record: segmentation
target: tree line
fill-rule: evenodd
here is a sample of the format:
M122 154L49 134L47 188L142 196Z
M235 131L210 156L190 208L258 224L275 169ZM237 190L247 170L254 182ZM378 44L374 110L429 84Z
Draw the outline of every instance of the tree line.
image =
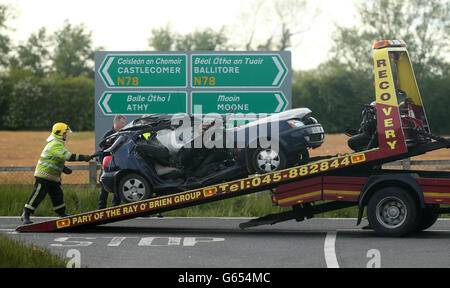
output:
M14 45L6 32L11 28L7 26L8 18L12 17L8 10L12 7L0 4L0 50L2 55L0 63L0 129L13 130L47 130L56 122L65 122L78 131L94 130L94 53L96 49L92 44L92 33L83 24L75 25L66 20L60 28L50 35L44 26L36 32L31 34L25 42Z
M372 63L372 47L375 40L400 39L406 40L432 132L439 134L450 134L450 123L448 115L450 100L450 2L438 0L425 1L415 0L377 0L356 3L356 16L358 24L352 27L335 26L328 59L314 69L293 71L292 84L292 107L309 107L328 133L341 133L348 127L357 128L361 119L360 104L373 102L374 98ZM8 6L0 4L0 114L0 129L19 130L47 130L54 121L66 121L77 131L94 129L94 51L103 47L93 47L92 33L84 24L75 25L66 20L60 28L50 35L44 27L32 34L23 43L14 44L8 36L8 21L12 16ZM274 1L255 0L251 3L253 14L243 13L240 34L225 26L217 31L210 28L200 29L183 35L174 30L170 24L149 30L148 48L155 51L192 50L287 50L300 44L303 33L314 25L314 17L321 12L315 8L311 8L306 0ZM268 18L267 13L274 13L272 19L276 19L275 28L262 35L260 29L269 29L258 25L257 17Z

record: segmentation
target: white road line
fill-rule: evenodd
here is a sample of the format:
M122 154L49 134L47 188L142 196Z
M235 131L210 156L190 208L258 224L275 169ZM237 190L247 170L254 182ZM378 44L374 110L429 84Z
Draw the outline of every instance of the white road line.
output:
M335 242L337 234L337 232L335 231L331 231L326 234L326 236L324 246L324 253L327 266L327 268L339 268L339 266L336 255L335 250Z

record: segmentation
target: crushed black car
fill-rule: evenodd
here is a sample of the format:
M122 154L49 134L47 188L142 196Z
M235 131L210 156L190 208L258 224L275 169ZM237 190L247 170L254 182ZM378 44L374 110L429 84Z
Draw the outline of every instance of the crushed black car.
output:
M123 201L127 203L146 199L157 196L170 194L245 177L250 174L261 174L278 170L308 162L309 154L308 149L320 147L324 140L324 130L308 108L298 108L257 119L244 125L230 127L227 117L218 115L211 118L185 114L172 116L160 114L147 116L136 119L119 131L100 142L101 151L96 154L102 156L104 172L100 180L107 191L119 194Z

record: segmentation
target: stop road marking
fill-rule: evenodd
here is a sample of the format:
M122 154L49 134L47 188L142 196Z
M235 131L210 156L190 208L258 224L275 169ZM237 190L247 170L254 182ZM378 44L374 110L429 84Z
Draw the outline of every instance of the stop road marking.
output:
M153 247L160 246L178 246L191 247L199 245L206 243L221 242L225 241L225 238L209 237L141 237L137 245L138 246L149 246ZM95 244L96 240L103 239L112 239L105 246L112 247L118 247L122 245L127 239L135 239L139 237L58 237L52 241L58 243L53 243L49 246L56 247L86 247Z

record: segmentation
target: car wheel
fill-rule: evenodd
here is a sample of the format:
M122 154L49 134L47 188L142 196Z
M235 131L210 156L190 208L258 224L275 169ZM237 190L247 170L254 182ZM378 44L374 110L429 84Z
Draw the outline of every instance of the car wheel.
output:
M251 159L251 163L255 172L261 174L275 171L283 169L286 167L287 160L285 154L281 149L277 151L271 148L263 149L265 148L257 148L253 153Z
M413 231L417 228L418 222L421 217L419 208L417 202L407 191L399 187L387 187L376 192L370 199L368 204L367 215L370 226L374 229L377 234L384 236L403 236Z
M140 175L132 173L133 174L128 174L122 177L119 183L118 187L118 191L119 195L123 201L123 202L128 203L144 200L150 198L151 192L151 188L149 182L145 178Z

